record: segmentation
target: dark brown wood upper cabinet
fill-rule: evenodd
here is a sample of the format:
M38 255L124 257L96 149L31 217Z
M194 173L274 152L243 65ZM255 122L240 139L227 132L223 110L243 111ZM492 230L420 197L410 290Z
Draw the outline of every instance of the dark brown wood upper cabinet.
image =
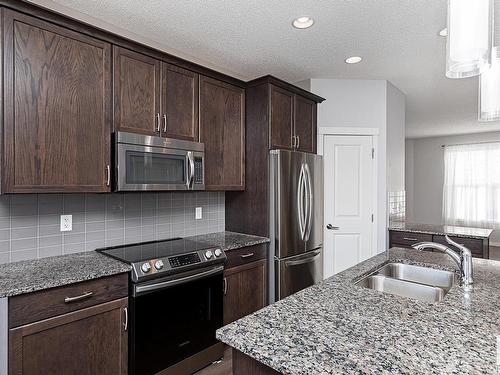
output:
M244 190L245 186L245 89L204 76L200 76L200 142L205 142L205 182L206 190Z
M317 107L316 102L298 95L294 95L294 133L296 137L296 148L300 151L315 153L316 151L316 117Z
M4 139L2 178L3 192L72 192L76 191L99 192L109 191L107 173L110 163L111 101L111 45L90 37L23 14L12 11L4 8L3 60L4 66Z
M199 89L199 77L197 73L168 64L162 62L162 88L161 93L162 135L168 137L193 141L198 141L198 105L199 99L198 95Z
M293 123L294 117L293 113L294 103L294 94L277 86L270 85L270 126L271 130L270 147L272 148L291 149L293 146L293 142L292 138L293 134Z
M118 130L143 134L148 135L159 135L161 126L160 103L160 71L161 61L150 57L115 45L113 49L114 59L114 128Z

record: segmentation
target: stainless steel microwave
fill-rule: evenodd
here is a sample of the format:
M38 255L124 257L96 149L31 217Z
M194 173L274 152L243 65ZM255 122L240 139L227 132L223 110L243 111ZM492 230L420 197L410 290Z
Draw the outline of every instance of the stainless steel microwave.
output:
M204 166L204 144L202 143L122 132L116 132L114 136L115 156L114 162L115 170L115 191L135 191L186 190L205 190L204 179L205 175Z

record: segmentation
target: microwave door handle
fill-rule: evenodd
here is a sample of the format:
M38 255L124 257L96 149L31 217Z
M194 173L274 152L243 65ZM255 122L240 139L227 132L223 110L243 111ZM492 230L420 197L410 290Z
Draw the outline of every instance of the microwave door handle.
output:
M187 164L188 162L187 168L188 172L188 176L186 184L187 184L187 189L189 190L191 189L193 185L194 175L194 159L193 152L188 150L187 155Z

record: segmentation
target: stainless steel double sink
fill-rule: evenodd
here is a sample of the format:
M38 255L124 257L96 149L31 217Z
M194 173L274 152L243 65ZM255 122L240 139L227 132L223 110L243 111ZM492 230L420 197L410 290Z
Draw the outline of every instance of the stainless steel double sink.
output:
M455 273L448 271L407 264L393 262L386 264L372 273L358 281L354 284L367 288L382 292L396 295L428 302L438 302L442 300L454 284L456 279Z

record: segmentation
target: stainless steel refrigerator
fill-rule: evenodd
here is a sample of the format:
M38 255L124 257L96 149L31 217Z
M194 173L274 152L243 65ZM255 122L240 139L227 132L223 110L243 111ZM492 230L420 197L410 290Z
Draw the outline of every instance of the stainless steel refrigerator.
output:
M270 302L276 301L323 280L323 166L322 157L318 155L286 150L270 150L270 211L270 261L269 265L270 277L269 289Z

